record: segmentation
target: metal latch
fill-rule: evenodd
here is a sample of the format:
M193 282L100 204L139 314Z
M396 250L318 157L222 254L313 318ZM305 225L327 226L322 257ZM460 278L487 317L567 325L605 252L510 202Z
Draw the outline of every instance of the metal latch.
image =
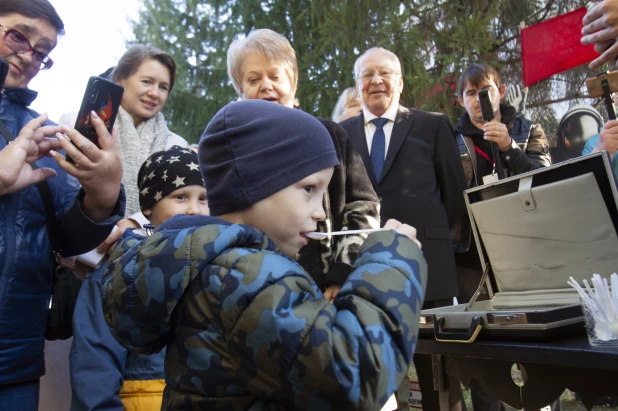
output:
M488 316L491 320L490 322L494 324L502 325L517 324L528 324L526 314L488 314Z
M536 205L531 191L532 185L532 176L528 177L524 177L519 180L519 184L518 193L523 209L527 211L536 209Z
M432 315L421 315L419 321L420 324L433 324L434 322L434 316Z

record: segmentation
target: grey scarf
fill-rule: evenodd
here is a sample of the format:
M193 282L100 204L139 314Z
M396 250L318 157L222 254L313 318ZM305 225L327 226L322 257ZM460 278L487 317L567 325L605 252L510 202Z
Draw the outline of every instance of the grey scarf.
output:
M166 141L170 133L165 123L164 116L160 113L135 127L133 119L129 113L120 106L116 121L119 128L119 138L120 152L123 169L123 176L122 181L126 195L126 209L125 216L129 216L140 211L139 202L139 194L137 180L138 172L141 166L150 154L165 149Z

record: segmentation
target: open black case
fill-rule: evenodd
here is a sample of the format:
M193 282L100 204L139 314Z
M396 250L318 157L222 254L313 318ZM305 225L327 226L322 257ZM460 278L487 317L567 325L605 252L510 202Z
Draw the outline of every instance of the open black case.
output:
M478 290L469 303L421 311L420 336L433 335L439 341L471 343L477 338L522 339L546 339L582 332L584 323L578 293L566 283L571 276L581 283L583 279L590 279L595 272L607 277L618 270L618 198L611 160L607 152L599 152L464 191L464 195L473 233L484 273ZM485 301L475 301L484 287L490 298Z

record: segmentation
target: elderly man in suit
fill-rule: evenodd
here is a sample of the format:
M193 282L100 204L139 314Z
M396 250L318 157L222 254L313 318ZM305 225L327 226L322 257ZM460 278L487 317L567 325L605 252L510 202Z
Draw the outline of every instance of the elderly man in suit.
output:
M363 109L362 113L341 123L348 133L361 156L374 187L381 200L381 217L383 221L393 218L417 228L419 240L423 243L423 252L428 264L428 287L423 308L433 308L452 304L453 297L457 295L458 288L451 236L451 230L465 213L463 193L465 180L454 132L446 115L402 107L399 102L403 87L400 61L394 53L382 48L371 48L355 61L356 85ZM423 409L439 409L431 375L431 361L429 357L416 355L414 360L417 370L423 396ZM409 384L400 390L398 401L400 409L406 409ZM460 384L454 382L453 397L457 403L457 390Z

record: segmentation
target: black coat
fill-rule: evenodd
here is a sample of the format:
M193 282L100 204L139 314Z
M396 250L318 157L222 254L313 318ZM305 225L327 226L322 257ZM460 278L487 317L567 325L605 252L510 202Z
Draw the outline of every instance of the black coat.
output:
M415 227L428 265L428 283L425 302L449 298L457 295L457 282L451 236L451 229L465 213L463 191L465 184L464 176L454 132L446 116L442 114L425 112L400 106L393 129L380 183L375 179L365 135L363 114L340 123L350 136L362 158L372 183L381 201L381 219L383 223L392 218Z
M374 228L379 228L379 217L378 213L379 205L378 198L364 168L362 160L346 132L339 124L327 119L317 118L329 132L336 150L340 165L335 168L325 196L324 207L327 219L318 223L318 230L322 232ZM331 285L342 285L347 278L366 235L358 235L333 236L330 241L312 241L300 250L299 262L307 271L322 290Z

